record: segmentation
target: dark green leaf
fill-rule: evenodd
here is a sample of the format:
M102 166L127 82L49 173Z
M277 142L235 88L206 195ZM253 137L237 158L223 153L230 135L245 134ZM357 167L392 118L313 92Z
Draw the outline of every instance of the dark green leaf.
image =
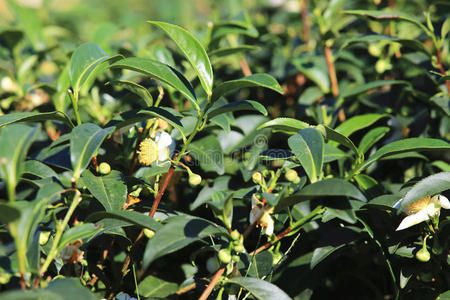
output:
M358 147L359 153L363 154L369 150L375 143L385 136L385 134L389 132L391 128L387 127L378 127L371 130L366 134L365 134L360 143Z
M245 52L259 49L259 47L248 45L240 45L242 46L231 47L221 48L213 50L208 53L210 57L221 57Z
M193 67L198 76L203 87L208 95L211 95L213 82L213 74L211 65L208 56L200 43L194 36L184 29L178 26L167 23L161 22L150 21L148 22L159 27L166 32L166 33L176 44Z
M166 281L151 275L149 275L144 279L140 282L138 286L139 294L145 297L165 298L177 292L178 288L178 284L172 282Z
M349 136L353 133L360 130L370 126L382 118L390 117L388 116L390 115L382 114L366 114L362 115L359 115L351 118L347 120L334 129L336 131L348 137Z
M450 150L450 144L442 140L437 139L425 138L410 138L396 141L386 145L381 148L368 158L358 170L363 170L365 169L374 162L386 156L405 152L418 151L444 150Z
M157 231L154 237L148 241L144 254L143 261L143 268L145 269L156 259L167 254L174 252L190 244L203 238L215 235L228 235L227 230L207 220L186 215L181 215L169 219L167 224Z
M299 133L289 138L288 141L289 146L300 162L302 166L307 174L311 182L316 182L321 175L323 163L324 149L324 142L323 137L319 131L313 128L306 128L299 131Z
M96 125L91 123L85 123L74 128L71 133L70 140L70 154L71 162L75 179L79 178L81 174L88 165L95 154L101 145L104 139L114 131L114 127L110 127L103 129Z
M267 74L261 73L257 73L240 79L223 82L223 83L214 88L211 98L211 101L215 101L220 97L239 89L251 87L264 87L275 91L281 94L285 93L275 78Z
M310 127L310 125L302 121L290 118L277 118L264 123L258 127L258 129L269 128L276 131L281 131L293 134L297 133L299 130L304 129Z
M147 107L148 106L152 106L153 104L153 98L150 93L146 88L141 85L131 81L125 80L115 80L111 82L111 84L122 87L135 94L145 101Z
M58 251L63 249L66 245L75 241L79 239L86 239L92 237L97 233L101 231L101 229L96 227L94 224L90 223L86 223L72 227L66 231L64 233L62 236L60 241L58 247L57 246Z
M230 279L225 283L233 283L238 285L242 287L248 291L259 300L267 300L271 299L284 300L289 300L291 299L286 293L276 286L269 282L262 280L254 278L246 277L235 277Z
M19 210L13 206L12 205L1 202L0 203L0 222L3 224L7 224L16 220L20 217L20 210Z
M351 140L347 137L325 125L319 125L315 127L321 132L325 139L328 139L337 142L353 151L353 152L359 156L360 154L358 150Z
M171 86L181 93L197 108L199 108L195 94L194 90L186 78L179 72L173 68L165 64L158 61L147 58L142 58L133 57L120 60L112 64L110 68L120 68L132 70L146 75L157 79Z
M83 286L78 278L57 278L51 281L50 281L48 285L45 290L56 294L62 298L60 299L69 300L77 300L81 299L86 300L94 300L99 299L92 293L91 293L89 289ZM47 298L50 299L55 299L53 298Z
M194 142L190 144L188 148L190 155L199 162L201 167L206 171L216 171L221 176L224 172L224 165L223 163L224 157L222 149L218 139L214 135L209 135Z
M267 111L263 105L255 101L249 100L243 100L239 101L235 101L212 110L211 111L206 114L208 114L208 118L212 118L218 115L229 112L240 111L246 110L255 111L259 112L265 116L267 115Z
M113 60L118 58L118 56L111 57L104 52L97 44L93 43L85 43L77 48L72 55L70 62L69 76L73 90L75 95L77 95L90 76L95 74L95 73L103 63L108 61Z
M92 195L104 206L107 211L116 211L121 209L122 205L126 202L127 196L127 187L124 182L124 176L119 172L114 170L106 176L96 176L92 174L88 169L82 175L83 185L85 185Z
M57 111L52 112L43 113L37 112L16 112L7 114L0 117L0 127L10 124L18 122L36 122L50 120L58 121L62 122L66 124L73 129L74 126L69 117L65 113Z
M14 197L14 190L24 170L24 161L28 150L35 138L38 132L39 126L31 127L21 124L14 124L0 129L0 140L2 144L0 148L0 176L6 183L10 200Z
M39 161L35 160L27 160L25 163L24 169L24 173L29 174L36 176L40 178L55 177L55 178L58 176L56 172L45 164Z
M311 269L313 268L322 261L332 254L340 249L345 246L345 244L341 244L337 246L326 246L317 248L314 250L310 265Z
M121 211L107 212L96 212L88 216L86 220L87 222L91 222L96 221L102 219L115 219L124 221L133 224L137 225L142 227L151 229L155 231L159 230L163 225L147 215L136 211L122 210Z
M348 197L359 200L364 202L367 201L365 196L351 183L342 179L334 178L330 178L313 183L304 187L298 192L293 195L286 198L281 199L279 203L276 208L276 211L279 211L286 207L293 205L302 201L310 200L316 198L322 198L332 196L337 196Z

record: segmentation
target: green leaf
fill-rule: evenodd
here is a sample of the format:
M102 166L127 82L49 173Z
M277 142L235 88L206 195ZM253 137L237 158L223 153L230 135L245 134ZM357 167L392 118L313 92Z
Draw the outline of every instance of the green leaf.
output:
M143 269L147 269L151 262L158 258L170 253L174 252L194 242L206 237L217 235L228 235L228 232L224 228L204 219L185 215L181 215L168 219L168 223L163 226L160 230L156 231L155 236L148 241L143 258Z
M295 58L292 62L296 68L315 83L319 87L321 91L325 94L329 93L330 89L330 82L327 70L326 62L323 56L305 56L303 57Z
M8 194L10 201L14 201L15 188L24 170L24 161L28 150L35 138L38 132L39 126L32 127L22 124L14 124L0 129L0 140L3 146L0 147L0 176L6 183Z
M381 148L372 155L360 166L359 171L364 170L374 162L386 156L401 153L415 151L447 150L450 150L450 144L442 140L437 139L425 138L410 138L396 141L386 145Z
M147 21L150 23L157 26L166 32L166 33L175 43L190 63L197 74L202 85L208 96L212 94L213 74L211 64L205 50L197 39L187 31L181 27L167 23L152 21Z
M96 125L91 123L85 123L74 128L71 133L70 140L70 155L75 181L79 178L84 169L86 168L106 137L114 131L114 127L110 127L103 129Z
M214 183L212 187L206 185L202 189L198 194L195 200L190 205L190 209L193 210L197 209L198 207L212 199L212 194L215 192L224 191L229 189L228 184L230 180L230 176L218 176L214 181Z
M24 173L39 177L40 178L44 178L53 177L57 178L58 176L56 172L45 164L39 161L35 160L27 160L25 163L24 169Z
M70 64L69 75L72 87L76 96L83 86L88 80L90 76L95 74L102 64L102 63L110 61L118 58L118 56L110 56L105 53L97 44L93 43L85 43L78 47L73 53L71 57Z
M341 50L352 44L357 43L371 43L381 41L386 41L394 43L398 43L404 47L413 49L421 52L426 54L426 55L430 56L429 52L422 42L416 40L408 39L404 39L396 37L377 34L370 34L372 35L367 35L359 37L351 38L347 40L341 45L340 50ZM403 83L410 84L405 82Z
M382 118L385 118L390 116L386 114L363 114L365 115L361 115L355 116L345 121L337 127L334 130L348 137L349 136L353 133L360 130L370 126Z
M440 294L436 299L437 300L450 300L450 290L449 290L445 292Z
M284 93L284 91L279 84L276 79L269 75L264 73L258 73L247 76L240 79L227 81L222 83L215 88L214 89L211 97L211 101L215 101L220 97L235 91L239 89L251 87L262 87L270 89L282 94Z
M201 167L206 171L216 171L221 176L224 172L224 166L223 162L224 158L223 152L219 141L215 135L210 135L195 141L190 144L188 148L190 155L199 162Z
M111 171L108 175L104 176L96 176L92 174L88 169L82 175L83 185L85 185L91 194L104 206L107 211L116 211L121 209L122 205L126 202L127 196L127 187L124 182L124 176L120 172L115 170Z
M332 254L340 249L345 246L345 244L341 244L337 246L326 246L317 248L314 250L310 265L311 269L313 268L322 261Z
M153 98L149 91L144 87L141 85L131 81L125 80L115 80L110 82L111 84L122 87L131 92L135 94L145 101L147 107L148 106L153 106Z
M425 26L416 20L416 18L408 14L398 11L387 11L367 10L348 10L343 13L365 16L363 17L369 17L378 20L385 20L389 21L394 20L400 20L407 21L416 25L422 29L422 30L428 34L432 34Z
M360 154L358 150L351 140L349 138L325 125L322 125L322 124L315 127L317 129L321 132L325 139L328 139L337 142L353 151L353 152L359 156Z
M12 205L1 202L0 203L0 222L3 224L7 224L16 220L21 217L20 216L20 210L19 210L13 206Z
M341 96L345 98L357 95L368 91L376 88L388 85L403 84L410 85L410 83L406 81L396 80L378 80L376 81L371 82L361 85L356 85L358 86L353 88L353 87L349 88L343 92Z
M183 125L180 121L179 118L172 114L169 110L164 107L149 107L141 109L137 109L125 112L113 118L106 126L109 127L113 126L117 129L119 129L135 123L150 119L150 118L157 117L167 121L171 125L176 128L181 132L184 133Z
M160 279L154 276L149 275L139 283L138 288L139 294L145 297L165 298L177 292L178 288L178 284Z
M247 256L249 261L248 272L246 269L247 276L252 277L264 279L262 277L266 276L272 271L273 263L273 256L271 252L267 251L263 251L253 256L254 255L249 255Z
M53 112L42 113L38 112L16 112L7 114L0 117L0 127L6 126L6 125L19 122L36 122L50 120L63 122L71 128L75 127L70 119L65 113L57 111Z
M297 133L299 130L304 129L310 127L310 125L302 121L290 118L276 118L267 122L266 122L258 127L257 129L270 128L273 130L277 131L281 131L293 134Z
M99 299L87 288L82 285L79 278L57 278L51 281L50 281L48 285L45 290L53 293L61 297L61 299L68 300L77 300L81 299L86 300L94 300ZM56 299L54 298L44 298L47 299Z
M260 48L256 46L246 45L240 45L242 46L230 47L226 47L213 50L208 53L209 57L221 57L245 52L259 49Z
M290 300L291 298L283 291L272 283L259 279L247 277L235 277L226 281L226 283L233 283L238 285L250 292L256 298L260 300L267 300L271 299L284 300Z
M267 115L267 111L263 105L255 101L249 100L240 100L242 101L237 101L224 105L212 110L207 113L208 117L208 118L212 118L218 115L229 112L248 110L255 111L259 112L265 116Z
M319 131L313 128L306 128L301 130L297 135L291 136L288 140L289 147L299 160L301 164L309 178L312 183L317 181L321 175L323 163L324 149L324 142L323 137Z
M421 180L410 189L403 198L400 205L400 208L404 208L408 206L417 200L429 195L431 196L442 192L450 189L450 172L441 172L436 174L429 176Z
M14 14L18 23L23 28L26 35L31 42L33 47L36 51L43 51L46 47L45 41L43 33L43 27L41 22L38 16L37 11L27 7L22 6L13 1L8 1L9 6L11 7Z
M135 211L123 210L118 211L102 212L96 212L88 216L86 220L87 222L91 222L96 221L102 219L114 219L124 221L132 224L151 229L155 231L159 230L162 226L162 224L156 221L152 218L145 214Z
M361 140L360 144L358 146L358 151L362 154L363 154L369 150L372 146L382 138L390 131L390 127L378 127L371 130L366 134L364 136Z
M95 224L90 223L86 223L72 227L63 233L63 234L59 243L58 248L57 246L58 251L62 250L66 245L75 241L79 239L86 239L90 237L92 237L97 233L101 231L102 230L94 225Z
M342 179L336 178L330 178L328 179L322 180L311 184L304 187L298 192L286 198L282 198L276 207L275 211L279 211L286 207L291 206L295 204L303 201L310 200L315 198L334 197L348 197L359 200L363 202L367 201L365 196L361 192L359 189L349 182Z
M132 70L157 79L171 86L182 94L199 110L199 107L195 93L189 81L179 72L175 69L165 64L158 61L147 58L142 58L133 57L122 59L114 63L109 67L114 68L119 68Z
M324 158L323 162L326 163L345 158L348 158L349 156L348 154L338 148L337 148L333 146L328 143L326 143L324 149Z

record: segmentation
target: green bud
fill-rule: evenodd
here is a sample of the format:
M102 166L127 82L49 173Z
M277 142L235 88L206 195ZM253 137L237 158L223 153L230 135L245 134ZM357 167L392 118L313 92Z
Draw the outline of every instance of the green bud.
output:
M239 255L234 255L233 254L232 259L234 262L239 262L240 260L240 259Z
M99 166L99 170L98 170L100 174L105 175L109 174L111 172L111 168L109 164L105 162L102 162Z
M416 255L416 259L422 262L428 262L430 259L430 254L426 248L423 248L417 252Z
M230 235L231 235L231 238L236 241L237 240L239 240L240 236L240 235L239 231L235 230L233 230Z
M206 262L206 268L209 273L214 273L220 266L219 262L216 256L212 256L214 257L210 257Z
M288 181L293 182L298 178L298 174L295 170L291 169L290 169L286 171L285 176L285 177Z
M155 231L151 230L152 229L145 228L144 231L144 235L149 239L153 238L155 234Z
M189 176L189 184L193 186L196 186L200 184L202 180L202 177L200 175L193 173Z
M241 253L245 252L245 248L242 244L238 244L240 245L236 245L233 249L235 249L233 250L239 253Z
M44 232L40 232L39 239L39 244L42 245L46 244L48 242L50 235L50 231L46 231Z
M261 182L263 178L262 174L259 172L254 172L252 176L252 178L253 182L257 184Z
M231 262L232 257L230 251L227 249L221 249L218 254L219 261L225 264L227 264Z

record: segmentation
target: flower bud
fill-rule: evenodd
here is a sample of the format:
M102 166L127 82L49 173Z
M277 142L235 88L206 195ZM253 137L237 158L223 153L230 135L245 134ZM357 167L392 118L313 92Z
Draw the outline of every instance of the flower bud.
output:
M193 173L189 176L189 184L193 186L196 186L200 184L202 180L202 177L200 175Z
M212 257L210 257L206 262L206 268L209 273L213 273L217 271L217 270L220 266L218 259L214 256Z
M424 248L420 249L416 254L416 259L422 262L428 262L430 259L430 254L426 248L425 246Z
M252 176L252 178L253 182L257 184L261 182L263 177L262 178L262 174L259 172L254 172Z
M231 235L231 237L234 241L239 240L240 236L240 235L239 231L235 230L233 230L230 235Z
M50 231L46 231L44 232L40 232L39 239L39 244L42 245L46 244L48 242L50 235Z
M105 162L102 162L99 166L99 173L103 175L106 175L110 173L111 172L111 168L109 164Z
M293 182L299 178L298 175L298 174L295 170L291 169L290 169L285 173L285 177L288 181Z
M234 255L233 254L232 259L234 262L239 262L240 260L240 259L239 255Z
M230 263L232 258L229 250L227 249L221 249L218 254L219 259L222 263L226 264Z
M242 244L238 244L240 245L236 245L233 249L235 249L233 250L239 253L241 253L245 252L245 248Z
M155 231L151 230L153 229L145 228L144 231L144 235L149 239L153 238L155 234Z

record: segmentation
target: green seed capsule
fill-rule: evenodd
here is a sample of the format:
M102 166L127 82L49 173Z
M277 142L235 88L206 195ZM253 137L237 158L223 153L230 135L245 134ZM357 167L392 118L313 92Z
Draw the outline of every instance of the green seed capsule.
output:
M221 263L227 264L231 262L232 257L229 250L227 249L221 249L218 254L219 259Z
M103 175L106 175L110 173L111 172L111 168L109 164L105 162L102 162L99 166L99 173Z
M231 235L231 237L234 241L239 240L240 236L240 234L237 230L233 230L230 235Z

